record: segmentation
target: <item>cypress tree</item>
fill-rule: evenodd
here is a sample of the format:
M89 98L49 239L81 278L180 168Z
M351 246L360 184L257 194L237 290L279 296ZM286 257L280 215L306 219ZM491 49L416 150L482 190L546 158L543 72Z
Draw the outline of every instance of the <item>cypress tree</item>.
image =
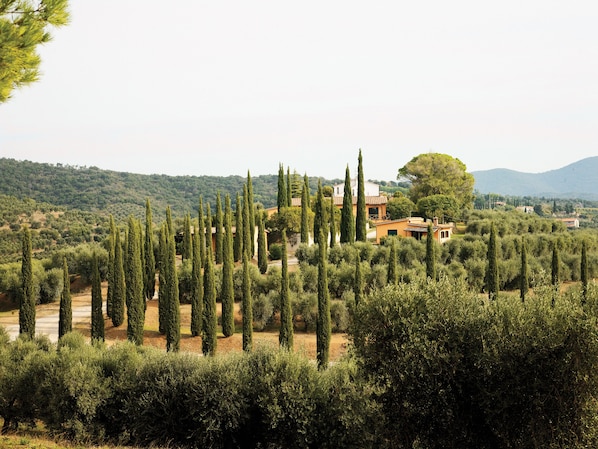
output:
M93 340L104 341L105 330L102 306L103 301L102 299L100 274L98 265L97 254L94 252L92 259L92 280L91 303L91 339Z
M326 245L324 243L319 245L318 270L318 312L316 325L317 363L319 369L325 369L328 365L331 334L331 327L330 304L327 274L327 264ZM321 229L320 232L319 240L325 243L325 238Z
M363 300L364 296L364 284L361 264L360 253L357 249L356 257L355 266L356 264L355 271L354 287L355 301L355 306L358 306L361 301Z
M330 232L330 246L331 248L335 246L336 244L336 223L335 214L334 197L330 197L330 201L329 203L330 207L329 212L330 210L330 218L329 222Z
M256 252L255 243L255 233L256 223L254 201L253 189L251 176L248 170L247 179L247 195L249 211L249 229L250 245L251 251L248 258L252 259Z
M180 348L180 310L179 293L178 278L176 264L176 247L173 233L169 233L166 237L167 250L168 276L165 280L168 285L166 336L166 349L170 352L178 352ZM190 234L190 224L188 229L186 229L186 234ZM170 221L170 214L168 218Z
M163 223L160 229L159 242L159 281L158 304L159 326L159 332L164 335L166 332L168 320L168 306L169 294L168 290L171 284L169 281L170 276L168 272L170 268L167 243L168 239L168 231L166 223Z
M232 221L231 201L228 193L225 198L224 230L223 249L222 284L221 295L222 312L221 316L222 326L222 331L225 337L229 337L235 332L234 315L234 290L233 273L234 269L233 250Z
M190 327L191 335L194 337L201 335L203 299L203 283L200 247L199 233L195 231L193 241L192 277L191 296L191 320Z
M358 241L367 241L367 231L366 226L367 218L366 213L365 190L363 169L361 149L360 148L358 159L358 182L356 222L355 239Z
M428 223L426 245L426 259L425 257L426 264L426 275L428 279L435 280L436 278L436 257L435 250L434 231L432 223Z
M253 333L253 312L252 303L251 280L249 270L249 264L248 255L244 250L243 255L243 270L242 293L242 325L243 329L242 344L244 351L251 351L253 345L252 341Z
M554 292L552 298L552 306L554 306L555 298L558 293L559 289L560 273L560 258L558 246L558 242L554 240L553 245L551 272L551 282L554 288Z
M205 236L206 252L205 250L206 260L210 255L212 258L212 262L214 262L214 255L213 251L214 249L212 245L212 223L211 208L209 202L206 205ZM206 264L206 261L204 261L204 268ZM209 248L209 253L207 252Z
M216 302L216 293L214 269L214 264L211 244L206 247L206 262L204 268L204 300L203 309L202 332L202 351L204 355L215 355L217 342L217 325Z
M216 213L214 221L215 231L215 258L216 264L221 264L223 260L223 215L220 192L217 192L216 201Z
M529 283L528 278L529 270L528 272L527 253L527 246L526 242L525 237L522 237L521 242L521 261L520 280L520 298L522 302L524 302L529 290Z
M182 260L190 260L192 252L192 236L190 231L191 227L191 222L190 213L187 213L184 218L183 233L183 238L182 243L181 254ZM175 248L176 251L176 245Z
M34 284L32 262L32 247L30 229L24 225L22 232L22 268L21 266L22 280L19 314L19 333L27 335L31 338L35 337L36 316Z
M309 207L310 209L309 200L309 187L306 181L303 185L302 189L301 202L301 243L309 244ZM306 180L308 175L305 175Z
M237 262L242 259L243 237L242 212L242 206L241 199L239 193L237 193L236 198L235 223L235 232L233 244L233 253L234 261Z
M497 299L499 290L498 260L498 251L496 239L496 229L494 223L492 223L488 246L487 259L488 259L486 277L486 287L489 299L492 300Z
M292 204L292 185L290 173L290 167L287 167L286 184L286 201L287 199L286 206L291 208Z
M392 285L396 285L398 281L397 264L397 254L395 240L394 238L390 238L390 246L388 266L387 280L387 284Z
M321 182L320 180L318 183L318 189L314 209L315 216L314 217L314 238L316 244L321 244L326 245L326 239L327 231L326 226L325 209L323 192ZM319 241L320 236L323 236L323 240Z
M553 286L557 286L559 282L560 278L560 259L558 245L556 241L554 241L552 246L553 246L551 270L551 282Z
M129 217L128 228L128 244L127 259L126 282L127 322L127 339L137 345L143 345L143 335L145 316L145 304L143 290L143 273L141 261L140 239L138 235L138 225L133 217Z
M114 259L113 288L112 293L112 310L111 319L114 327L119 327L124 321L125 308L126 286L124 267L122 243L121 242L120 232L118 228L115 229L114 246L115 244Z
M581 258L580 275L582 287L582 300L584 304L587 299L588 289L589 275L588 271L587 250L587 244L584 239L582 242L581 254Z
M153 229L151 205L148 198L146 202L145 231L144 254L144 291L146 300L150 300L154 297L156 282L156 262L154 253L153 236Z
M72 331L72 303L70 287L70 279L66 257L63 257L63 288L60 299L59 320L59 329L58 336L60 338L67 333Z
M198 217L198 228L200 244L200 255L202 267L206 266L205 265L206 255L206 245L205 224L203 206L203 201L201 195L199 200Z
M248 259L252 259L252 247L250 227L250 209L251 205L249 200L248 188L246 184L244 187L242 219L243 225L243 247L242 252L247 254Z
M114 264L115 242L115 228L116 228L113 216L110 214L109 228L108 249L107 285L106 310L108 318L112 318L112 313L114 277Z
M268 258L266 246L266 239L264 223L261 212L257 214L258 237L258 264L259 270L261 274L266 274L268 267Z
M282 264L280 302L280 322L279 342L280 346L289 349L293 349L293 328L292 313L290 295L289 282L288 265L287 252L286 248L287 244L286 230L283 229L282 234Z
M349 167L347 164L346 170L344 187L343 204L341 212L340 239L340 243L353 243L355 240L355 223L353 213L353 204L351 186L351 181Z
M279 164L278 179L278 184L277 203L278 213L280 213L283 208L287 206L287 201L286 196L287 192L285 184L284 169L283 164L281 163Z

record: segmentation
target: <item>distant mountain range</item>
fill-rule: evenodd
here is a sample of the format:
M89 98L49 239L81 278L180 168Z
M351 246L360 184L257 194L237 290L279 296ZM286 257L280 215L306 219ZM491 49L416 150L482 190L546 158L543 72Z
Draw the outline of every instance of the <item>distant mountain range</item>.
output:
M507 169L496 169L471 172L475 179L475 190L481 193L493 193L516 196L523 196L565 198L576 198L590 200L598 200L598 156L583 159L559 169L536 174L520 172Z

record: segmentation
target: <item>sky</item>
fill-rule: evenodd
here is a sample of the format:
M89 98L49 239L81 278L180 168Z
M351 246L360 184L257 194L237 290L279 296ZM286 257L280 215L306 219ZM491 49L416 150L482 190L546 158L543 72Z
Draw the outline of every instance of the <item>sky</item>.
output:
M52 31L54 39L40 49L42 80L13 93L13 98L0 106L0 157L149 174L215 176L276 174L280 163L301 174L343 179L347 165L356 174L358 150L362 149L365 179L395 180L399 169L417 155L430 152L444 153L460 159L470 171L504 168L533 173L553 170L598 153L598 6L594 1L506 0L499 2L430 0L425 2L328 0L292 2L276 0L238 1L70 0L71 24Z

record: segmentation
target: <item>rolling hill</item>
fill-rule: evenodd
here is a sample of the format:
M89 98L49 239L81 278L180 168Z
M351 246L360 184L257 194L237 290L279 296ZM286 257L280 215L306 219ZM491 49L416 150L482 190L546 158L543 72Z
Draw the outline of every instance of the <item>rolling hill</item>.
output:
M598 200L598 156L584 159L559 169L536 174L520 172L506 169L496 169L471 172L475 179L475 189L481 193L493 193L516 196L555 197L560 198L577 198L591 200Z

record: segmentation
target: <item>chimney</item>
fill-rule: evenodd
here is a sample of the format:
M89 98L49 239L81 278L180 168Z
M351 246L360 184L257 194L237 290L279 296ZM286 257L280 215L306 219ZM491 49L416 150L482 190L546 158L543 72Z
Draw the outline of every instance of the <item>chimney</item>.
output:
M438 226L439 222L438 217L434 217L433 220L433 224L436 228Z

